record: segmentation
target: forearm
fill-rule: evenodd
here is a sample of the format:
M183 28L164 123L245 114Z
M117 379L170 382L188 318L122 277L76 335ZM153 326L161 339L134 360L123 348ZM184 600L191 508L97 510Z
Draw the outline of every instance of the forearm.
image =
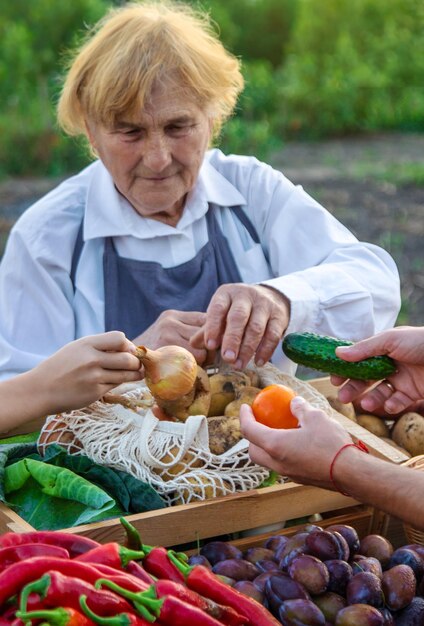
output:
M48 407L48 402L44 394L37 381L37 375L34 371L30 371L15 377L9 380L0 382L0 432L7 432L31 420L45 415L49 412Z
M270 208L271 216L267 221L264 235L269 251L270 262L275 278L264 282L285 294L292 302L292 314L289 332L307 327L316 332L343 337L348 333L350 339L367 337L379 330L393 325L400 305L399 276L393 260L387 252L378 247L359 241L325 210L302 191L296 189L282 206L285 210L273 211L278 194L277 188Z
M419 529L424 530L424 509L423 505L424 489L424 473L387 462L349 447L340 456L337 460L334 467L334 478L338 488L343 491L348 493L357 500L374 506L379 509L397 517Z

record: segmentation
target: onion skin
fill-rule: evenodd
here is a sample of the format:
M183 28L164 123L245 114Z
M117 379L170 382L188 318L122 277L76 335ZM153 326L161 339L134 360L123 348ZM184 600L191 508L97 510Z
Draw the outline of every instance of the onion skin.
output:
M210 391L209 378L205 370L201 367L197 365L197 377L192 389L189 393L177 399L172 401L156 398L157 405L161 412L156 412L155 416L162 420L161 414L169 417L164 419L173 419L177 421L185 422L190 415L207 415L209 410L211 395Z
M192 391L196 381L197 373L197 363L194 356L187 350L179 346L170 345L161 347L156 350L151 350L143 346L137 346L136 356L140 359L145 371L145 381L152 394L155 398L167 401L176 400L184 396Z

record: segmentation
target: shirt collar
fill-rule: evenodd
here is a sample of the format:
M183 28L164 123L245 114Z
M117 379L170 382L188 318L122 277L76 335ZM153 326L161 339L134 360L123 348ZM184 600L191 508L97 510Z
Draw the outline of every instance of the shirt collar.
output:
M167 225L157 221L139 216L127 200L116 190L111 176L100 160L93 164L93 175L88 186L84 219L84 240L113 236L125 236L150 237L154 235L167 235L176 230ZM200 169L198 179L193 189L188 196L183 215L177 227L183 228L203 216L206 212L210 203L228 207L246 204L246 200L233 184L232 184L209 162L207 153Z
M84 240L92 239L110 236L123 236L129 234L129 229L126 223L121 206L121 197L114 185L113 180L108 171L99 160L93 164L93 172L87 189L83 232Z
M209 151L204 160L199 173L197 184L203 191L208 202L226 207L233 206L237 206L246 204L246 200L239 190L220 173L210 162L208 158Z

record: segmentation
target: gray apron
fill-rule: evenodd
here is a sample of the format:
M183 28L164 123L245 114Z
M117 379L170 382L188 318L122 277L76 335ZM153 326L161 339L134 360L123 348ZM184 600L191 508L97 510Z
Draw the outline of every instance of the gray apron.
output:
M208 234L208 241L193 259L174 267L164 268L158 262L142 261L125 258L118 255L111 237L106 238L103 259L105 298L105 331L121 330L130 338L136 337L154 323L162 312L170 309L186 311L206 311L212 296L221 284L243 282L229 245L218 224L215 213L220 208L211 204L206 215ZM247 230L255 243L259 243L259 237L253 225L241 207L229 207ZM71 277L74 283L76 269L82 245L82 227L76 243L72 265Z

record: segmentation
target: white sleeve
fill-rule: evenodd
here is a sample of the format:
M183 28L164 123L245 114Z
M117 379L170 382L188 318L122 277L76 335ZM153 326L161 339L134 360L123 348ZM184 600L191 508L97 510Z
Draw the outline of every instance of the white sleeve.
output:
M0 379L5 379L30 369L64 345L75 338L75 323L72 303L73 291L68 268L72 244L67 238L71 225L62 224L62 230L55 228L55 224L50 225L50 236L41 237L35 224L21 218L11 231L4 256L0 265ZM55 247L49 247L50 242L55 242ZM23 220L24 228L20 227Z
M394 325L400 308L400 281L395 263L387 252L375 245L359 242L355 236L300 187L295 187L279 173L271 168L264 171L268 193L264 195L264 183L255 186L254 174L251 180L249 204L252 208L252 214L275 277L263 282L285 294L291 302L291 318L287 332L306 330L353 340L363 338Z

